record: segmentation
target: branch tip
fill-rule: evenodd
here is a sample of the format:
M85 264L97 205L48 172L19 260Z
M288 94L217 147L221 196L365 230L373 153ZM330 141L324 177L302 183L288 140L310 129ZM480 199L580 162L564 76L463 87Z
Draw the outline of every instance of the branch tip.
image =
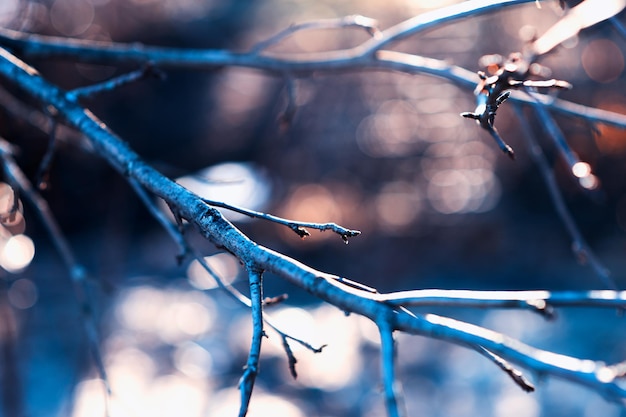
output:
M284 293L277 296L271 297L265 297L263 300L263 306L268 307L268 306L272 306L283 302L288 299L288 294Z

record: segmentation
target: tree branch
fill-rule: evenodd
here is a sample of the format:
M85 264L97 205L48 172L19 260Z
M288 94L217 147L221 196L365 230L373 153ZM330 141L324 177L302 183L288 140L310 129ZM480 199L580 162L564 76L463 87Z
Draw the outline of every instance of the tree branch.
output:
M331 230L340 236L347 245L349 237L354 237L360 235L361 231L348 229L334 223L318 223L304 222L289 220L272 215L248 209L243 208L218 201L203 199L204 202L210 206L224 208L254 218L258 218L266 220L289 227L293 231L303 239L311 234L304 228L307 227L322 231Z
M252 336L251 345L246 366L240 381L239 386L241 393L241 405L239 413L239 417L244 417L247 413L256 377L259 371L259 364L261 344L264 335L263 326L262 298L262 272L253 267L248 267L251 305L252 313Z
M531 155L537 165L547 187L551 199L559 217L563 223L572 240L572 249L579 260L584 263L588 263L606 287L616 290L617 286L613 279L611 278L609 270L603 264L588 244L582 235L566 205L558 186L554 174L550 168L542 150L535 139L530 129L528 121L519 106L515 106L514 109L519 120Z
M401 404L401 389L395 375L395 358L396 354L395 343L393 336L393 330L388 319L383 316L376 321L379 330L381 341L381 363L382 375L387 413L389 417L398 417L408 415Z
M392 306L442 306L480 308L498 308L529 309L533 310L545 309L549 306L558 307L580 307L621 308L626 307L626 291L601 290L587 291L548 291L544 290L522 291L488 291L466 290L423 289L421 290L402 291L386 294L371 295L372 298Z
M8 181L30 203L41 220L59 254L69 272L74 289L75 295L79 304L87 338L96 367L106 388L107 396L111 396L111 390L100 348L99 338L92 305L87 286L87 273L84 267L78 262L70 245L66 239L54 217L47 202L36 190L13 158L12 146L4 139L0 138L0 157L4 174Z
M108 161L111 166L126 177L133 178L150 192L165 200L170 206L174 207L208 239L217 245L224 248L248 264L273 274L346 312L354 312L375 321L382 316L390 317L390 327L395 330L439 339L462 345L479 345L499 356L535 371L564 378L590 387L614 399L626 397L626 390L614 382L615 371L600 362L578 359L533 348L509 337L480 327L436 315L417 316L404 312L380 299L379 295L343 284L338 277L314 269L252 241L223 217L217 210L206 205L202 199L176 183L168 179L148 165L101 121L89 111L65 97L64 92L41 78L36 71L4 50L0 49L0 75L10 81L41 102L55 107L66 122L83 133L93 145L98 154Z

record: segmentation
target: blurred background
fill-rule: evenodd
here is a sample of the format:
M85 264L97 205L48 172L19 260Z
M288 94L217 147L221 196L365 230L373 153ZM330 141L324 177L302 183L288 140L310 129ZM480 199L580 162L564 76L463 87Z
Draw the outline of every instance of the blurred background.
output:
M87 106L158 170L208 198L303 221L334 222L363 232L345 245L336 234L316 232L304 240L282 227L226 212L227 217L255 241L324 271L344 276L386 292L417 288L586 290L605 287L589 267L579 264L538 169L533 162L510 104L502 105L495 125L517 154L515 162L504 156L486 133L458 113L475 109L473 91L430 76L368 71L312 76L294 81L296 113L288 124L283 117L289 106L287 81L254 70L222 68L209 71L168 70L166 80L147 79L84 101ZM102 351L114 394L109 404L112 416L234 416L239 405L238 382L250 342L250 313L219 291L195 261L176 262L177 249L124 180L94 154L72 143L77 134L63 128L44 194L89 276ZM21 224L8 233L0 260L3 271L0 382L2 416L104 416L104 389L92 359L71 280L34 210L24 203ZM3 0L0 4L0 26L40 34L153 45L245 51L293 23L359 14L377 19L383 29L423 12L459 1L393 0L382 1L236 0ZM341 312L270 275L264 279L267 297L288 293L288 301L267 309L284 330L317 346L329 344L319 355L294 347L299 378L291 379L280 338L268 330L250 416L384 416L379 373L377 330L370 322ZM620 416L620 408L592 392L563 381L530 374L538 392L524 394L499 369L473 351L425 338L399 335L398 369L410 415L463 417ZM591 167L600 184L592 190L582 188L535 120L531 126L551 165L566 202L583 235L623 289L626 245L626 139L623 131L555 115L571 146ZM611 363L626 359L625 320L613 311L571 309L560 311L553 323L527 312L426 309L500 331L537 347ZM547 1L540 10L533 3L449 24L393 45L396 50L429 56L476 71L481 55L520 51L529 33L542 34L563 14L556 1ZM540 61L575 87L559 96L585 105L626 113L624 58L626 41L609 22L586 30ZM33 181L47 146L48 135L16 115L20 93L4 82L0 86L0 134L19 147L18 163ZM35 59L28 61L48 79L66 89L92 84L135 69ZM271 49L278 54L348 48L367 40L367 32L355 28L297 33ZM193 235L191 239L225 280L246 291L246 278L236 260ZM13 192L2 186L2 207L9 207Z

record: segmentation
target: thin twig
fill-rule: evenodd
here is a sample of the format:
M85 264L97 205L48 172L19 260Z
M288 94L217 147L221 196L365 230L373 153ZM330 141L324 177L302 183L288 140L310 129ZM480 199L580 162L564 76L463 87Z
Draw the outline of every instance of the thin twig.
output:
M223 279L211 268L203 257L192 248L188 248L195 260L197 260L202 267L216 282L219 288L223 290L232 298L247 307L251 308L251 300L235 288L224 283ZM304 347L314 353L321 353L327 345L324 344L317 348L307 342L292 336L282 331L274 322L268 314L264 310L263 318L266 324L276 332L284 340L291 340Z
M19 189L22 196L28 200L35 210L49 234L70 274L74 289L81 311L85 328L95 364L106 388L107 395L111 396L111 389L105 368L103 358L100 350L99 337L87 285L87 276L85 268L78 262L69 244L54 217L47 202L35 189L13 158L12 147L6 140L0 138L0 157L2 161L2 166L5 176L15 189Z
M256 377L259 371L259 364L261 344L264 335L263 326L262 295L262 272L253 267L248 270L249 277L250 295L252 314L252 336L250 349L246 366L239 383L241 395L241 401L239 417L244 417L247 413Z
M134 178L129 178L128 181L134 190L151 214L167 232L179 248L179 254L176 256L180 263L184 259L189 249L184 237L174 223L171 222L165 215L161 209L159 209L153 200L148 194L143 186Z
M345 228L334 223L315 223L295 221L282 218L272 215L248 209L243 208L218 201L203 199L204 202L210 206L224 208L254 218L259 218L289 227L293 231L303 239L311 234L304 228L306 227L322 231L331 230L340 236L347 245L349 237L358 236L361 232L357 230L353 230Z
M296 113L297 107L296 101L297 89L296 80L292 77L287 76L286 81L286 86L285 84L287 102L285 108L280 115L279 118L280 125L282 129L288 128L291 124L293 120Z
M58 124L58 120L53 116L51 117L48 146L40 164L37 174L36 181L37 187L41 190L48 188L49 177L53 159L56 151L57 145L56 132Z
M403 404L402 398L401 388L395 374L395 342L393 336L393 329L390 324L388 319L384 315L376 321L379 330L381 341L381 364L385 401L388 417L398 417L407 415L406 411Z
M145 78L148 76L152 75L161 79L165 77L164 73L159 70L149 63L145 63L142 68L110 79L100 83L84 87L77 88L68 92L67 95L70 100L76 100L87 97L90 97L103 92L108 92L125 85Z
M469 0L421 14L382 31L381 36L369 40L357 48L361 54L366 55L372 54L391 44L408 37L448 23L468 17L475 17L485 13L496 11L508 7L518 5L535 1L536 0Z
M547 187L550 197L559 217L563 223L572 241L572 249L579 260L589 264L593 270L603 283L609 288L616 290L618 287L610 275L610 271L602 263L586 241L583 236L566 205L554 174L548 163L542 150L530 129L529 122L520 107L517 104L514 108L522 129L523 134L533 159L537 165Z
M475 350L490 360L494 363L508 375L519 387L526 392L533 392L535 389L534 385L518 370L515 368L508 362L499 356L493 353L481 346L474 346Z
M567 165L571 173L574 166L581 161L569 145L561 130L544 106L538 101L534 101L531 105L536 113L537 117L544 129L555 145L561 157ZM527 89L526 91L533 100L537 94Z
M49 134L54 123L54 119L40 111L24 103L18 99L0 85L0 104L2 108L8 112L11 117L20 119L44 133ZM83 139L76 131L62 124L57 124L56 129L55 138L61 143L71 143L88 152L93 151L88 142Z
M615 16L614 16L609 19L609 20L612 25L614 28L619 34L621 36L626 39L626 28L622 22Z
M250 49L249 54L258 54L267 49L276 45L288 37L298 32L308 30L337 29L349 27L355 27L365 29L370 36L377 37L381 36L381 32L378 26L378 22L374 19L359 15L353 15L337 18L323 19L296 24L292 25L269 38L258 43Z

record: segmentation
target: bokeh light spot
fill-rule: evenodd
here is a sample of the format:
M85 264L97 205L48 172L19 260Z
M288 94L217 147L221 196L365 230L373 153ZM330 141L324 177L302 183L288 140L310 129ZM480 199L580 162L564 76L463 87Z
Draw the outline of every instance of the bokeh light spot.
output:
M19 279L12 283L7 295L12 306L18 309L27 309L33 306L37 302L38 296L37 288L33 281L26 279Z
M591 174L591 167L588 163L584 162L578 162L572 166L572 172L576 177L581 178L585 177Z
M264 392L260 387L255 387L254 394L254 401L247 414L248 417L265 417L270 416L293 417L304 417L305 413L300 410L292 399L285 399L275 395ZM204 415L215 416L229 416L238 415L240 404L240 392L235 388L229 388L218 392L210 405L209 412Z
M28 266L34 257L35 251L34 243L28 236L20 234L10 237L4 244L0 252L0 266L9 272L16 273L22 270Z
M392 230L398 228L405 227L412 223L417 217L421 209L421 199L418 191L415 185L404 182L393 182L386 185L381 192L376 198L375 203L375 208L383 228Z
M374 114L367 117L362 120L357 129L357 142L361 150L366 154L373 157L383 157L398 156L406 154L411 150L418 124L419 119L415 110L409 102L402 100L390 100L383 103Z
M78 417L101 417L104 413L106 407L105 402L105 392L106 390L104 382L100 379L91 379L82 381L76 386L74 393L75 400L73 406L73 416Z
M598 188L600 183L600 182L596 176L592 174L591 174L580 178L579 177L579 182L582 187L589 190L593 190Z
M624 57L619 47L613 42L607 39L598 39L590 42L584 49L581 56L583 69L592 80L603 83L607 83L616 80L620 75L624 68Z
M499 397L495 405L494 413L494 417L538 417L540 414L540 408L535 397L530 396L518 390L507 393Z
M196 344L192 342L184 342L176 348L173 354L173 360L177 369L186 375L193 378L204 378L208 376L212 368L213 360L209 352Z
M12 21L16 17L18 16L19 10L19 0L2 0L0 3L0 24L6 24Z
M79 0L55 0L50 9L50 20L55 29L65 36L74 36L82 34L89 28L93 21L95 14L94 7L90 2Z
M208 331L213 324L215 318L214 309L214 301L202 293L197 292L174 290L162 290L146 286L141 286L127 290L116 310L116 314L121 322L130 329L150 335L168 344L174 344L192 337L197 337Z

